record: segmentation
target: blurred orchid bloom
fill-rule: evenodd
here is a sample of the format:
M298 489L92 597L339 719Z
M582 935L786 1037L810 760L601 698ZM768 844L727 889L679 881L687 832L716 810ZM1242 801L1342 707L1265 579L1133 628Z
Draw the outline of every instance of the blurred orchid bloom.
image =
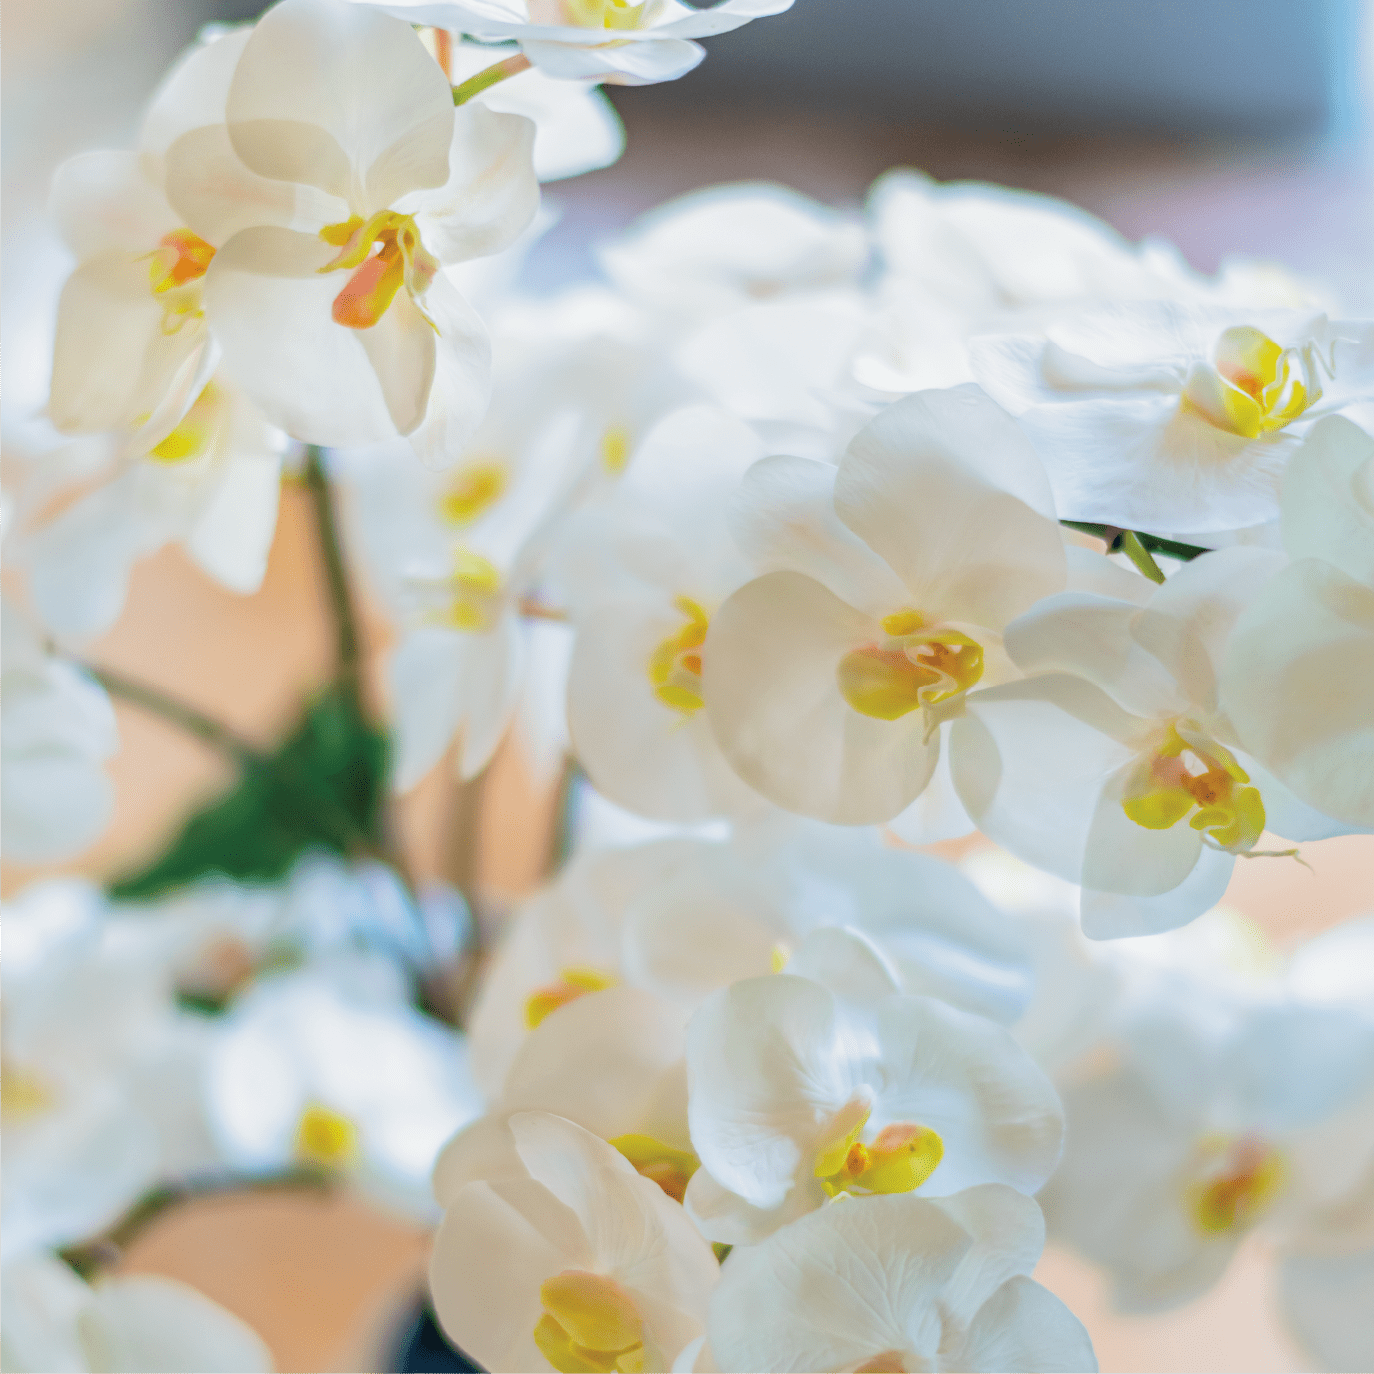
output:
M488 1370L667 1371L678 1353L704 1330L708 1299L720 1273L716 1257L678 1205L613 1147L569 1121L540 1111L513 1114L490 1153L481 1177L462 1186L448 1199L431 1260L430 1287L439 1319L451 1339Z
M1374 322L1330 320L1323 314L1210 307L1162 300L1125 303L1060 318L1033 334L986 335L971 345L975 375L988 392L1015 415L1046 465L1060 517L1164 533L1204 535L1258 526L1277 517L1281 473L1315 420L1374 397Z
M703 661L706 711L723 752L743 778L780 807L842 825L885 822L907 809L930 781L940 754L939 724L961 713L968 690L1017 676L1001 647L1002 627L1042 597L1063 589L1067 575L1064 547L1044 472L1011 418L974 387L921 393L890 406L857 435L837 470L823 463L779 457L754 465L737 494L732 518L738 541L762 575L732 594L713 618Z
M931 998L905 996L883 955L856 930L815 931L779 974L740 981L706 999L688 1026L689 1120L693 1145L703 1164L689 1184L684 1204L707 1236L731 1244L753 1244L843 1192L950 1194L981 1183L1000 1182L1033 1194L1049 1176L1059 1157L1063 1118L1055 1090L1022 1048L998 1025Z
M214 367L218 351L204 316L205 272L234 226L204 222L194 230L168 195L181 139L188 137L199 147L224 122L226 94L250 33L242 29L192 47L164 79L148 106L136 152L90 152L73 157L56 169L49 210L79 265L63 289L59 306L49 413L58 429L68 433L117 432L137 455L166 442L201 393ZM222 194L288 207L290 193L282 186L222 160L216 170L227 182Z
M415 32L400 20L344 0L284 0L261 19L246 40L228 88L222 123L184 135L167 150L167 195L194 233L221 246L204 273L203 306L229 373L273 422L298 439L319 444L359 444L427 431L417 442L428 453L454 457L485 411L489 387L489 348L485 327L445 274L445 267L503 249L530 221L539 199L531 161L532 123L479 105L455 111L447 81Z
M651 84L680 77L702 62L706 50L692 40L734 30L756 18L778 14L790 8L793 0L725 0L711 7L697 8L676 0L358 0L416 24L429 24L488 42L515 40L526 59L550 77L631 85Z
M177 1374L190 1369L211 1374L254 1374L274 1369L271 1353L257 1333L238 1317L185 1283L154 1275L113 1276L89 1287L65 1263L43 1254L5 1263L0 1275L6 1318L0 1349L6 1371L72 1371L108 1374Z
M389 961L354 956L281 975L259 978L220 1023L207 1070L205 1091L213 1133L227 1161L244 1168L273 1169L299 1162L352 1181L382 1204L424 1221L434 1216L428 1180L443 1142L480 1113L482 1103L468 1073L462 1034L412 1009Z
M1047 598L1006 628L1004 647L1028 677L970 697L967 715L952 726L956 782L969 813L987 834L1022 858L1083 887L1079 903L1085 932L1096 938L1155 933L1190 921L1221 899L1237 857L1255 852L1265 830L1300 842L1348 832L1349 827L1305 804L1240 749L1218 699L1218 674L1231 630L1244 607L1284 563L1282 555L1256 548L1233 548L1202 555L1136 602L1076 591Z
M680 1368L696 1370L763 1369L783 1371L1032 1370L1096 1371L1097 1363L1087 1331L1060 1300L1029 1277L1044 1244L1044 1223L1035 1202L1001 1185L989 1184L937 1199L906 1195L854 1199L806 1216L756 1246L735 1249L725 1263L710 1305L707 1345L695 1352L685 1352Z
M46 626L59 635L85 639L107 630L122 613L133 564L174 540L181 543L194 562L224 587L249 595L261 586L277 519L284 436L267 422L248 398L217 374L209 380L173 428L155 446L140 454L127 438L111 436L83 440L82 468L95 458L99 482L45 522L16 534L14 561L28 567L33 604ZM38 469L63 462L63 455L52 453L34 459L34 481L40 481Z
M560 557L561 582L571 605L576 636L569 677L567 711L572 744L593 785L614 802L647 817L674 822L699 821L721 813L746 812L768 805L738 778L720 752L703 709L702 666L710 619L726 596L751 575L730 536L724 513L741 475L764 451L750 427L717 410L700 406L669 415L644 439L614 496L572 524Z
M1289 465L1282 490L1282 536L1292 564L1276 575L1238 620L1220 676L1221 699L1243 745L1308 803L1360 829L1374 829L1374 699L1369 686L1374 668L1374 439L1349 421L1334 417L1315 426Z
M3 728L3 828L6 857L22 863L39 863L69 857L81 851L103 832L113 814L114 788L102 765L119 747L115 715L104 689L74 665L49 652L17 607L5 604L0 626L3 637Z

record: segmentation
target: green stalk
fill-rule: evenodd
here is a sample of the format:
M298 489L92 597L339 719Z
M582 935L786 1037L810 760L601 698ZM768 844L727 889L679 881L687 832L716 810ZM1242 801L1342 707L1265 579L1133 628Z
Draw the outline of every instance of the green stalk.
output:
M453 102L455 106L460 106L490 87L529 68L532 64L523 53L517 53L482 70L453 88Z

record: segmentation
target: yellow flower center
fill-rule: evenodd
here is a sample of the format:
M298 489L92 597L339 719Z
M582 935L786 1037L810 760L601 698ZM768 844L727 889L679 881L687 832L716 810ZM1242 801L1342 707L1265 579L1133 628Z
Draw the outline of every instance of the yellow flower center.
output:
M178 424L160 443L150 450L149 457L164 463L176 463L196 458L207 452L228 417L228 398L220 387L209 381Z
M497 459L477 459L459 468L439 498L438 505L440 517L449 524L460 527L471 523L488 510L505 492L508 480L506 466Z
M853 1374L905 1374L906 1368L901 1351L887 1350L856 1366Z
M1313 344L1285 349L1254 327L1238 326L1224 330L1217 344L1212 365L1195 364L1184 387L1183 407L1219 428L1249 440L1283 428L1317 402L1323 396L1318 374L1320 359Z
M535 990L526 1001L525 1019L528 1029L534 1029L553 1011L588 993L602 990L615 985L618 980L612 975L587 966L571 966L561 970L556 981Z
M682 628L662 641L651 653L648 664L648 675L656 697L665 705L687 717L694 715L703 706L701 649L704 644L709 624L709 617L699 604L683 595L674 599L674 608L687 619Z
M1218 848L1240 855L1253 849L1265 826L1265 809L1258 789L1246 785L1250 778L1227 750L1183 721L1171 723L1160 743L1138 762L1127 784L1122 806L1128 818L1146 829L1169 829L1184 818Z
M1282 1190L1287 1180L1287 1169L1283 1158L1274 1147L1258 1138L1215 1136L1202 1141L1199 1147L1201 1158L1197 1174L1186 1193L1189 1212L1194 1225L1205 1235L1238 1235L1258 1221Z
M699 1160L694 1153L673 1148L650 1136L639 1134L627 1134L612 1139L608 1142L631 1163L639 1174L657 1184L670 1197L679 1202L683 1201L688 1182L699 1167Z
M0 1068L0 1117L11 1124L31 1119L43 1114L55 1103L55 1093L37 1073L7 1061Z
M908 1192L922 1185L933 1173L943 1158L943 1140L937 1132L918 1124L906 1122L889 1124L866 1144L861 1139L872 1110L855 1104L840 1113L831 1134L817 1152L814 1174L830 1197L846 1191L886 1194Z
M494 622L500 601L502 581L499 571L488 559L467 549L459 548L454 552L454 570L449 581L452 596L441 620L450 628L471 632L481 632L489 629Z
M199 284L216 252L212 246L186 228L180 228L162 236L156 249L148 255L150 288L154 296L161 298L163 307L162 331L166 334L175 334L188 320L202 317Z
M321 229L319 236L327 243L340 249L338 256L318 271L350 270L352 274L333 302L332 317L337 324L356 329L367 329L378 323L403 285L417 304L423 297L441 264L425 250L413 217L383 210L365 221L359 216Z
M907 609L885 617L881 623L887 638L870 642L844 655L837 668L837 684L846 702L860 714L892 722L919 708L933 708L956 699L979 681L983 672L983 647L961 631L938 627L928 628L920 612Z
M628 461L632 440L630 432L626 427L613 425L607 428L602 437L601 444L601 459L604 469L613 476L618 475L623 471Z
M582 1270L568 1270L545 1281L539 1290L543 1312L532 1333L538 1349L560 1374L609 1374L613 1371L640 1372L644 1367L644 1323L630 1294L612 1278Z
M643 27L652 0L530 0L530 19L536 23L564 24L593 29L631 30Z
M345 1116L321 1104L313 1103L304 1108L297 1126L294 1142L294 1154L299 1161L327 1169L340 1169L352 1163L358 1152L358 1134L356 1126Z

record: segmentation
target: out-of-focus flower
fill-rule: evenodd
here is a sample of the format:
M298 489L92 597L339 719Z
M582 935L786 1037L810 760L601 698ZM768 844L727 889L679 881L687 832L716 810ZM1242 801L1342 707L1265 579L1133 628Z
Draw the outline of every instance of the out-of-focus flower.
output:
M460 1188L449 1200L435 1242L429 1277L435 1308L448 1335L485 1368L495 1371L618 1369L664 1371L705 1326L708 1299L720 1273L715 1256L680 1207L615 1149L571 1122L545 1113L513 1114L481 1178Z
M271 1353L256 1332L238 1317L184 1283L153 1275L111 1277L89 1287L70 1268L48 1255L35 1255L6 1263L0 1274L6 1323L0 1341L0 1361L6 1371L75 1371L80 1374L182 1374L188 1370L242 1374L273 1369Z
M113 811L113 787L101 765L118 750L117 724L107 695L94 681L71 664L48 652L18 609L6 603L0 623L4 659L0 735L3 741L3 826L6 856L19 862L36 863L69 857L89 845L106 827Z
M725 510L741 475L764 451L749 427L712 408L692 408L667 417L642 444L611 501L600 503L569 535L562 552L560 582L571 604L577 636L568 681L568 721L573 746L592 783L612 801L654 819L687 822L766 805L738 778L722 756L703 710L703 658L710 619L724 598L751 575L726 526Z
M1033 1194L1050 1174L1059 1156L1063 1120L1054 1087L1004 1028L930 998L902 996L881 955L855 931L814 934L783 973L740 981L706 999L689 1024L687 1039L690 1137L703 1165L689 1183L685 1204L707 1236L728 1243L753 1243L842 1192L950 1194L981 1183L1001 1182ZM805 958L819 934L829 937Z
M198 1114L200 1027L176 1011L157 940L136 928L111 921L97 890L87 884L72 881L31 886L5 908L3 1119L6 1145L1 1238L6 1258L85 1239L113 1220L164 1172L191 1158L203 1163L204 1134Z
M733 515L738 541L763 574L732 595L713 619L703 661L706 709L724 753L742 777L780 807L833 822L855 824L889 821L909 806L930 780L939 758L939 724L960 712L969 689L1017 675L1001 649L1005 623L1065 584L1067 562L1047 483L1031 448L1009 417L975 388L917 394L886 409L855 438L838 469L801 459L771 459L755 465L741 487Z
M372 443L430 426L452 458L480 419L489 395L489 356L486 329L444 273L444 267L502 249L529 223L539 199L530 159L533 124L477 105L454 110L448 83L412 28L386 14L341 0L283 0L261 19L245 42L228 89L223 123L179 138L167 152L167 195L194 234L221 245L204 272L203 303L227 372L276 424L299 439L322 444ZM271 196L243 194L244 172L274 188Z
M1374 440L1352 423L1336 417L1317 424L1292 460L1282 486L1282 535L1292 564L1275 576L1237 621L1221 674L1221 700L1244 746L1308 803L1357 827L1374 829L1374 695L1368 688L1374 668Z
M193 560L222 585L246 595L261 585L276 524L283 436L267 424L253 403L218 376L209 381L172 430L144 455L130 455L127 442L114 436L101 441L104 463L100 484L79 497L49 521L16 536L15 561L27 567L34 604L44 623L61 636L86 637L104 632L121 614L132 564L173 540L180 541ZM57 456L45 455L35 460L35 470Z
M1141 301L1106 307L1056 320L1032 335L984 336L972 344L975 375L992 396L1014 413L1046 465L1060 517L1130 528L1203 535L1259 525L1276 518L1281 473L1314 420L1374 396L1374 323L1333 320L1319 314L1195 306L1172 301Z
M488 41L516 40L527 59L551 77L640 85L679 78L700 63L706 52L694 39L731 31L756 18L789 10L793 0L725 0L711 7L695 8L678 0L360 0L413 23L434 25Z
M442 1143L482 1109L467 1070L463 1037L407 1005L401 987L377 987L377 965L358 967L364 986L350 989L338 964L263 978L237 1001L222 1023L207 1073L207 1103L212 1127L228 1161L247 1168L281 1168L294 1162L315 1166L354 1181L382 1202L425 1218L432 1213L428 1179Z
M1087 1332L1060 1300L1029 1277L1044 1244L1044 1222L1033 1200L991 1183L939 1199L907 1196L852 1199L802 1218L756 1246L736 1248L727 1259L710 1305L707 1346L689 1368L801 1371L943 1369L971 1371L1057 1370L1096 1371L1097 1364Z
M1128 1310L1153 1310L1186 1302L1218 1280L1244 1236L1260 1225L1282 1245L1330 1264L1335 1278L1343 1255L1358 1275L1374 1231L1370 1114L1374 1099L1374 1024L1347 1007L1313 1005L1279 995L1229 993L1214 980L1176 971L1145 980L1130 999L1113 1038L1119 1050L1115 1065L1064 1091L1068 1127L1064 1162L1041 1196L1051 1231L1109 1269L1117 1303ZM1332 1332L1338 1347L1368 1322L1358 1304L1346 1312L1346 1334Z
M495 111L529 118L536 124L532 155L535 174L542 183L575 176L611 165L620 157L625 145L624 127L607 97L591 82L557 80L536 69L521 75L520 79L491 85L472 98ZM461 40L450 47L450 78L458 84L489 66L495 56L490 45Z

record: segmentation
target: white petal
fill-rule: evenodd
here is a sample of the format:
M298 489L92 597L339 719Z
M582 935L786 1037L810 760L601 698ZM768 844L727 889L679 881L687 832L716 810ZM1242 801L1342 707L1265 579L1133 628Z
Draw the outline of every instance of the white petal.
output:
M796 573L778 571L752 581L728 599L712 620L704 663L707 712L724 754L743 779L779 806L834 823L859 824L887 821L905 809L929 781L938 757L938 736L923 744L924 713L916 710L896 721L877 720L854 711L841 696L836 675L843 654L876 637L877 622L835 597L820 583Z
M1281 505L1284 547L1294 560L1311 557L1331 563L1356 581L1374 586L1374 439L1346 419L1333 415L1315 424L1293 457L1284 476Z
M188 552L199 565L226 588L249 595L260 587L276 528L281 478L281 457L272 453L244 453L231 458L210 499L185 541Z
M616 84L639 85L677 79L693 69L703 60L706 51L700 45L683 39L666 38L620 44L564 43L542 41L530 38L522 40L521 47L532 63L551 76L561 79L596 79Z
M1155 934L1182 926L1216 905L1224 895L1236 863L1235 855L1203 846L1194 866L1178 885L1160 895L1146 896L1097 891L1084 886L1080 896L1080 917L1084 934L1092 939L1111 939Z
M1052 1374L1056 1371L1097 1371L1098 1365L1087 1330L1058 1297L1028 1277L1017 1276L998 1289L978 1313L958 1350L950 1355L951 1367L972 1371L1041 1371Z
M228 94L226 113L231 139L244 164L264 177L313 185L347 199L354 212L365 216L385 208L407 191L445 184L454 110L447 81L411 27L371 7L324 0L282 0L259 21L239 60Z
M177 1374L188 1369L227 1374L273 1369L271 1353L256 1332L235 1315L183 1283L149 1274L108 1280L94 1288L91 1300L77 1321L91 1366L115 1374Z
M409 435L412 447L426 467L444 469L458 460L487 411L491 395L491 341L483 320L443 273L438 274L425 295L425 309L439 330L439 343L435 351L434 376L423 422Z
M102 151L79 154L60 165L54 174L48 210L69 249L81 261L112 250L138 255L151 253L162 236L178 227L179 222L159 188L146 177L135 153ZM147 265L143 264L144 284L147 289Z
M1354 1254L1287 1254L1280 1261L1280 1302L1288 1323L1318 1368L1359 1372L1374 1365L1374 1335L1367 1314L1367 1296L1374 1282L1374 1247Z

